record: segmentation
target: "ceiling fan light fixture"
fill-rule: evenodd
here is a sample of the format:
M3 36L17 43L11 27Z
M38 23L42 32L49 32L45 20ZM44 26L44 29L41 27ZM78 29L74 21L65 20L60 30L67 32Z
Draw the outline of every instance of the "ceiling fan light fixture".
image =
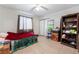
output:
M40 7L37 7L36 10L39 11L40 9Z

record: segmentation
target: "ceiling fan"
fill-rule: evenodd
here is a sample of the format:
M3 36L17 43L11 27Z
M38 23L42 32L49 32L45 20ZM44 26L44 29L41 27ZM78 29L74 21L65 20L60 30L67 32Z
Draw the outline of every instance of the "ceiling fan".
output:
M41 8L47 11L49 9L44 6L37 4L36 3L36 7L35 5L31 10L31 11L35 10L39 11L40 9Z

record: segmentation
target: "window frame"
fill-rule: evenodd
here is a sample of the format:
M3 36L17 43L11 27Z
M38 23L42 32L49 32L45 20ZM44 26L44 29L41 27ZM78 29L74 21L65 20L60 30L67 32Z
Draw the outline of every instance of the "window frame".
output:
M17 32L20 32L18 33L23 32L33 32L33 19L34 18L25 16L21 15L18 15L18 19L17 28ZM32 22L32 29L30 29L28 30L29 29L23 30L25 29L21 30L20 29L20 24L19 26L20 22L20 17L23 17L30 18Z

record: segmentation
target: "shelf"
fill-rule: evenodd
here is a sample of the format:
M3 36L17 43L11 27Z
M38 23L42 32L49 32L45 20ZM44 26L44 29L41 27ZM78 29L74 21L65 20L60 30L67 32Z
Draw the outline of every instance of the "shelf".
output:
M70 23L77 22L79 21L65 21L65 23Z
M67 43L62 42L60 43L65 45L76 49L76 45L72 45Z
M62 39L62 42L60 42L68 46L72 47L76 47L76 42L73 46L73 44L69 44L71 43L66 39Z
M62 40L67 40L65 41L71 42L66 38L62 38ZM76 39L73 41L76 42Z
M65 29L77 29L77 27L66 27L68 28L64 27L62 28Z
M79 20L78 18L79 16L78 16L79 14L73 14L72 15L70 14L70 15L63 16L61 20L61 27L60 28L61 28L61 42L64 43L65 45L67 45L67 46L75 46L76 47L77 45L76 44L77 44L77 40L79 40L79 38L78 38L78 31L79 31L78 25L79 26L79 23L78 23ZM63 39L63 38L65 38ZM72 16L73 15L73 16ZM62 41L63 40L63 41Z
M74 35L78 35L76 34L66 33L62 33L65 34Z

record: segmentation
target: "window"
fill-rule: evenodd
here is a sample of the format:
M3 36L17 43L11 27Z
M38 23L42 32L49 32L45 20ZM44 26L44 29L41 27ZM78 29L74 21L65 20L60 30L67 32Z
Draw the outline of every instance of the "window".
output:
M23 16L19 16L18 20L19 18L18 22L19 20L18 25L19 23L18 27L18 31L20 32L23 32L32 30L32 18L27 17Z
M32 20L29 18L27 18L27 29L32 29Z
M19 29L22 30L23 30L23 24L24 20L23 22L23 17L20 17L19 24Z

